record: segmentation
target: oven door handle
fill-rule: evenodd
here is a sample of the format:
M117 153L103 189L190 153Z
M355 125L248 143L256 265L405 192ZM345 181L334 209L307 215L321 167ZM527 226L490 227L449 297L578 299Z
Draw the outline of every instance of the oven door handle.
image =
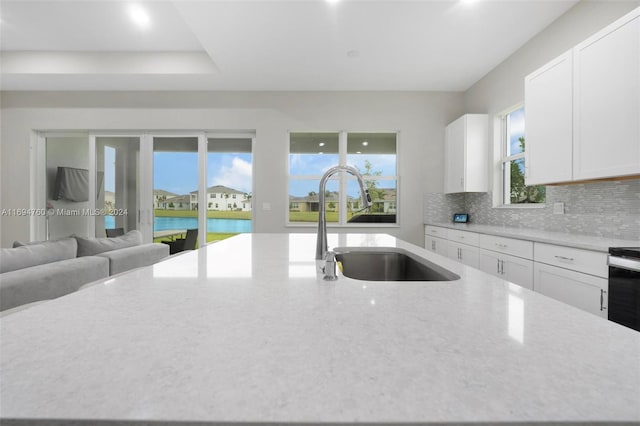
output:
M633 260L624 258L611 256L609 254L608 259L608 266L633 271L640 272L640 261Z

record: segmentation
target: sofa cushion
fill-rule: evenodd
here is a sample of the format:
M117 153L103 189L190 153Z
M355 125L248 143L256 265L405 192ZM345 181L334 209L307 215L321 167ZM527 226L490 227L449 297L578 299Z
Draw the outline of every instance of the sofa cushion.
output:
M67 236L58 238L51 240L45 240L37 241L25 242L19 241L17 240L13 242L13 248L24 246L41 244L47 242L58 241L70 238L74 238L76 234L74 234Z
M90 239L79 237L75 237L78 245L77 256L79 257L96 255L101 253L124 248L136 246L142 244L142 235L140 231L132 230L122 236L113 238L96 238Z
M73 292L89 282L109 277L109 261L102 257L84 257L70 259L57 262L4 273L0 277L0 311L36 301L56 298Z
M75 238L67 238L54 241L49 241L12 248L1 249L0 256L0 273L8 272L39 265L75 258L78 246Z
M112 275L140 267L151 265L169 256L169 248L166 244L151 243L103 253L96 256L108 258L109 262L109 273Z

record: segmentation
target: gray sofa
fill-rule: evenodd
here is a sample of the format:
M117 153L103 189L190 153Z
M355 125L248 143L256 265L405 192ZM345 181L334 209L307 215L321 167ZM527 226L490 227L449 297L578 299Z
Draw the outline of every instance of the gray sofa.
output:
M136 268L153 264L169 256L169 246L162 244L142 244L142 237L140 231L131 231L121 237L112 238L89 239L78 237L71 237L58 240L23 244L18 242L14 243L14 248L0 249L0 312L34 302L59 297L77 290L85 284Z

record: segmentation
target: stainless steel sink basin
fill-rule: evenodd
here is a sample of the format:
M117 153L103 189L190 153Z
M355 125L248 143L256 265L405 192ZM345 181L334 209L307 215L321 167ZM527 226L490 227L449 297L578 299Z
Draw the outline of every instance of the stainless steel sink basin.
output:
M431 262L405 250L393 247L343 247L334 249L337 261L341 262L343 275L353 279L375 281L451 281L459 279L459 276Z

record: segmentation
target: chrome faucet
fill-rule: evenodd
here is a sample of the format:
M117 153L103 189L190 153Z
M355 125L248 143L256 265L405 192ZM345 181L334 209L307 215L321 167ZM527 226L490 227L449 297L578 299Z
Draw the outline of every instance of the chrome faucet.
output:
M316 260L325 260L328 250L327 240L325 202L325 189L327 180L334 174L341 171L345 171L356 177L360 187L362 200L365 207L371 207L371 198L366 186L363 178L356 168L349 166L335 166L326 171L326 173L321 178L319 186L319 217L317 237L317 241Z

